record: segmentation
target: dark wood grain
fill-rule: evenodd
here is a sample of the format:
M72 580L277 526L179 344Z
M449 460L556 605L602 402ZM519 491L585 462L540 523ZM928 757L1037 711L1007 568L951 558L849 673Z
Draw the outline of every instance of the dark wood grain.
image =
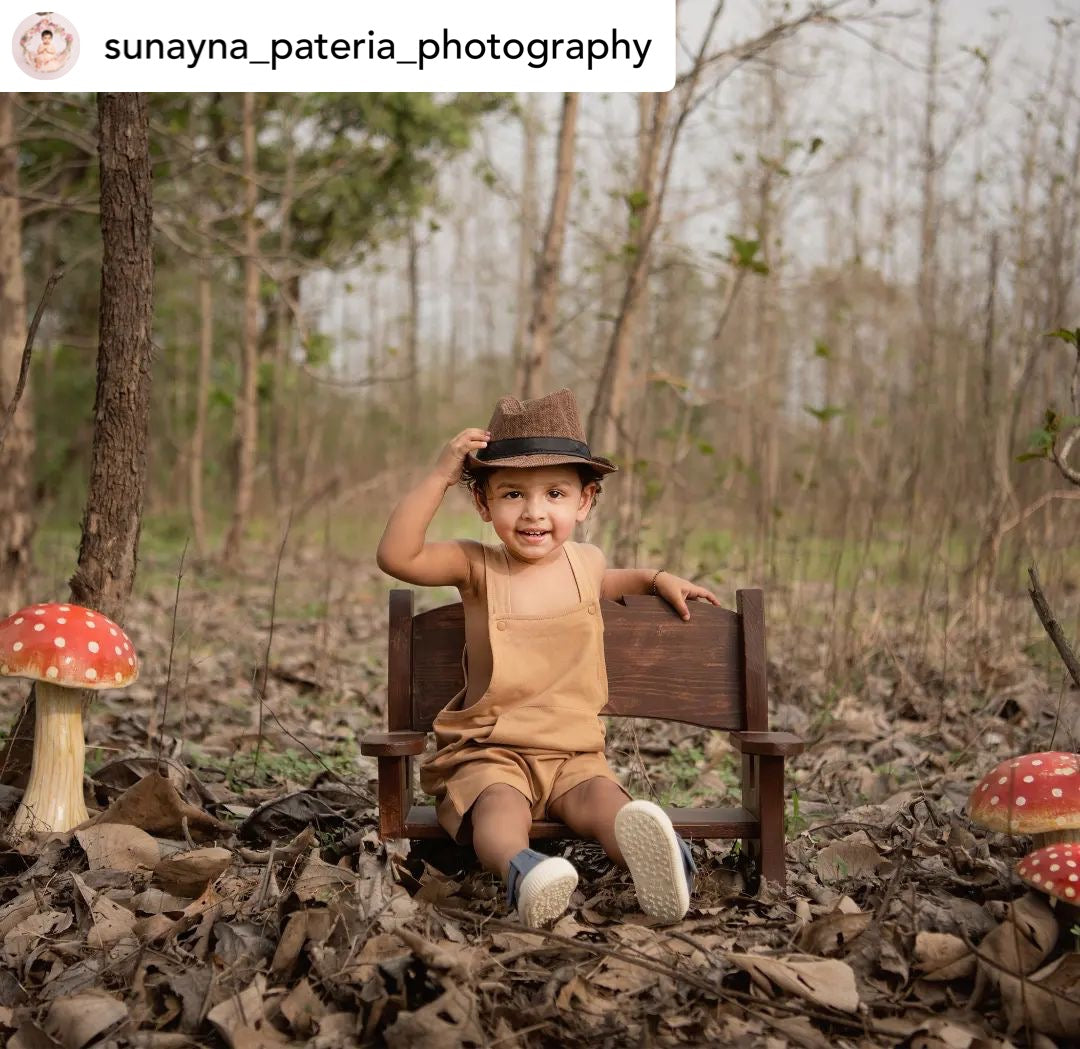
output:
M792 756L802 753L806 746L800 736L787 732L763 732L745 731L730 733L729 739L735 749L745 754Z
M755 837L760 833L759 823L749 812L739 808L713 808L687 809L665 808L676 830L684 837L693 839ZM409 811L405 826L405 836L417 839L440 840L448 837L437 821L435 807L414 805ZM534 840L574 838L580 837L562 823L544 820L533 822L529 836Z
M401 756L418 755L424 752L427 736L426 732L398 731L383 733L371 733L362 737L360 747L361 753L367 756Z
M768 708L767 704L765 628L763 594L760 589L745 589L736 591L737 607L741 624L743 661L745 680L745 703L746 719L744 725L738 727L756 731L768 730Z
M380 836L384 839L405 837L405 814L412 809L412 780L410 759L406 757L378 757L378 787Z
M389 596L388 678L387 713L388 728L393 731L414 729L412 711L412 693L415 687L412 676L412 658L414 594L411 590L393 589Z
M690 622L684 622L660 597L627 598L627 605L603 601L609 692L608 715L667 719L719 729L747 728L742 711L742 642L737 614L702 602L692 604ZM464 639L464 619L460 602L417 615L413 622L413 729L429 730L436 715L464 684L461 662Z

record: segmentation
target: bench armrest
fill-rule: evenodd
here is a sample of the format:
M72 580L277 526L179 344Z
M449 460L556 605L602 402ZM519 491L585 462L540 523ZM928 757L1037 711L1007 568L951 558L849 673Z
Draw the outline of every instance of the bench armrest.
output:
M764 756L791 756L799 754L805 749L805 743L801 737L789 732L769 731L738 731L729 733L730 742L740 753Z
M396 757L422 754L426 744L427 734L422 732L408 731L389 732L368 734L361 739L360 751L363 755L379 757Z

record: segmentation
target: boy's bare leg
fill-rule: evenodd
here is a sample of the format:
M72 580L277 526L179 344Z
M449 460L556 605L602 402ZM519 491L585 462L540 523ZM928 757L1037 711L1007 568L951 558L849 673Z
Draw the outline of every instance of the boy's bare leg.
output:
M572 788L549 805L549 811L552 817L564 823L579 835L599 841L606 853L612 861L622 866L627 866L615 838L614 828L615 816L630 800L620 786L612 780L599 776L585 781Z
M484 868L506 880L511 859L529 846L529 832L532 821L530 803L522 793L507 784L492 784L480 794L470 810L473 848Z

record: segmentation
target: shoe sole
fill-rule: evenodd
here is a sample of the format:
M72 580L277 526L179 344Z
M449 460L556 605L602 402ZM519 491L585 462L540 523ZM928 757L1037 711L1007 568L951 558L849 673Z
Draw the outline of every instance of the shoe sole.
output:
M559 857L553 857L535 867L525 876L518 890L518 913L524 925L538 927L560 916L566 911L572 895L578 884L578 874L569 862Z
M682 854L678 842L678 837L668 817L659 806L647 801L635 801L627 804L616 815L614 830L617 842L631 874L639 903L644 913L670 924L682 920L689 908L689 894Z

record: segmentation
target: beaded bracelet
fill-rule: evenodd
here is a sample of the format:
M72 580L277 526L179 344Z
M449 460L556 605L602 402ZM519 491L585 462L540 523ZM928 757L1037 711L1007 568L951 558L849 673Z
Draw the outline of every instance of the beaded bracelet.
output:
M651 582L649 592L653 596L657 596L656 583L658 576L665 570L661 568L656 571Z

